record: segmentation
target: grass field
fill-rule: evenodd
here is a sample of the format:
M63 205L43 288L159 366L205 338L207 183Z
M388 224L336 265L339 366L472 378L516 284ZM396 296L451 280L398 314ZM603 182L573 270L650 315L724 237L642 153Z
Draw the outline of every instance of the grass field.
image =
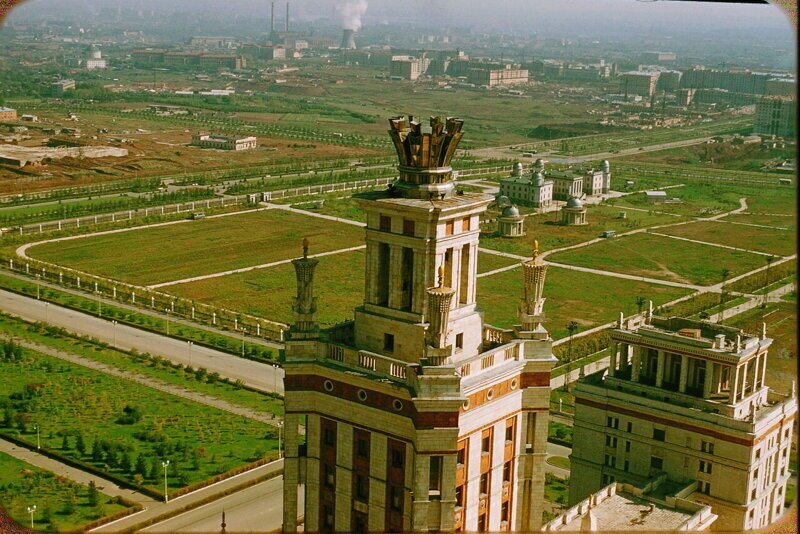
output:
M31 516L26 509L35 503L34 524L35 530L57 531L76 530L90 522L120 512L128 507L117 503L109 496L99 491L90 498L89 488L0 452L0 504L7 514L21 525L30 525Z
M560 268L550 266L544 287L546 326L555 339L567 336L566 326L571 321L576 321L583 330L615 320L621 310L627 315L638 311L636 300L639 296L654 300L655 306L689 294L689 290L622 279ZM478 279L478 304L483 309L486 322L499 327L508 328L517 323L517 308L523 295L521 270L513 269L509 271Z
M723 269L728 269L733 276L764 266L763 256L668 238L643 233L621 237L548 256L549 261L634 275L700 285L710 285L721 282Z
M751 226L726 224L721 222L696 222L688 224L659 229L658 232L665 234L741 248L783 256L791 255L796 252L795 233L788 230L780 230Z
M797 379L797 322L796 303L769 303L764 309L756 308L725 320L725 324L738 327L752 334L760 334L762 321L767 323L767 336L775 340L769 350L767 362L767 385L773 388L780 393L788 393L792 382Z
M290 324L293 319L291 302L296 293L296 282L294 268L290 263L278 266L166 287L162 290L176 295ZM364 251L355 251L318 258L320 262L315 272L314 288L318 299L318 319L322 325L331 325L353 318L353 308L363 304L365 257ZM480 252L478 261L479 273L519 263L517 260Z
M299 257L302 252L302 240L306 237L310 240L312 254L356 246L363 242L363 229L355 226L275 209L216 218L210 218L179 224L90 237L63 242L50 243L28 249L31 257L141 285L180 280L184 278Z
M19 353L4 357L0 365L6 386L0 403L5 413L0 426L3 432L15 433L30 443L37 443L33 424L40 425L41 446L89 464L160 492L163 479L160 461L170 459L169 486L174 489L190 485L264 457L268 452L277 448L277 430L262 423L226 412L25 349Z
M598 238L604 230L614 230L620 233L638 228L676 222L682 219L673 216L653 214L641 211L603 205L601 206L588 206L587 216L588 224L584 226L560 226L560 211L526 217L526 227L527 233L525 237L512 239L499 237L481 236L481 247L530 257L534 238L539 241L540 250L544 251L576 244ZM626 219L618 218L621 211L626 213Z
M767 215L744 213L727 215L720 220L724 221L763 225L796 231L796 216Z

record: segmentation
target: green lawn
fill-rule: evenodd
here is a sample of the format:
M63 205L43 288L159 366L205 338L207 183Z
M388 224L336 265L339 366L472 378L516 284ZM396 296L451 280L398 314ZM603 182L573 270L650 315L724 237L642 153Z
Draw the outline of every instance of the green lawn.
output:
M721 282L723 270L728 268L732 277L765 265L763 256L664 237L641 233L608 240L577 249L554 254L548 257L550 261L640 276L701 285L710 285Z
M0 502L4 511L20 525L30 525L31 516L27 511L28 507L35 505L34 526L36 530L58 531L77 530L91 522L123 511L128 507L103 493L98 491L91 497L89 488L0 452Z
M216 374L208 374L205 369L187 368L179 364L175 365L165 359L135 352L130 353L116 350L103 343L96 343L59 333L53 329L47 330L40 324L33 324L5 315L0 315L0 329L8 335L34 342L71 353L123 370L146 376L164 382L224 400L230 403L260 411L279 415L283 413L283 401L279 398L259 392L246 389L222 379Z
M163 479L161 460L170 460L169 485L173 490L202 481L264 457L277 448L277 429L261 423L35 352L24 349L20 351L4 351L0 367L5 385L0 404L4 414L0 426L2 432L13 433L32 444L36 443L35 424L40 426L41 446L92 465L160 492Z
M778 230L753 226L724 224L724 222L695 222L689 224L670 227L656 230L657 232L707 242L714 243L784 256L796 253L796 233L788 230Z
M88 272L142 285L164 282L282 260L300 256L303 238L309 238L311 254L355 246L363 242L363 229L352 225L310 217L281 210L268 210L260 212L206 219L180 224L117 233L41 245L30 249L29 253L32 257Z
M506 257L484 252L479 252L478 259L478 274L484 273L501 268L521 263L521 260ZM480 243L484 243L482 239Z
M677 222L680 218L672 216L655 214L605 205L589 206L587 213L588 224L584 226L560 226L560 211L526 217L527 236L520 238L509 238L482 236L480 242L481 247L530 257L534 239L538 240L542 251L568 246L599 238L604 230L614 230L620 233L644 227ZM620 212L625 212L625 219L619 218Z
M796 230L796 216L766 215L747 213L735 214L729 215L721 219L722 221L737 222L751 224L757 224L782 228L794 231Z
M797 309L795 303L770 303L764 308L756 308L725 320L725 324L742 328L746 333L756 334L760 333L762 321L767 323L767 336L774 340L769 350L769 356L767 360L767 385L779 392L786 394L790 389L791 383L797 379Z
M551 456L546 459L547 463L556 467L569 470L570 468L570 463L569 458L562 456Z
M636 298L640 296L650 299L657 305L682 297L691 291L685 289L634 281L555 267L551 266L547 272L544 295L547 299L544 309L546 318L545 325L555 339L568 336L566 326L571 321L577 321L582 331L617 319L620 310L627 315L637 312ZM517 309L523 294L521 270L515 269L478 279L478 304L483 309L486 322L499 327L508 328L517 323Z

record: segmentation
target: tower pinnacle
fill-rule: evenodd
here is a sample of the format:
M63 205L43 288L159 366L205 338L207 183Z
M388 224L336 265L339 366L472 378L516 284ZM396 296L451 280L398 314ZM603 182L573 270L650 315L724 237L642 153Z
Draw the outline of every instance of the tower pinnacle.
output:
M543 293L544 284L547 270L547 266L539 255L539 248L538 239L533 242L533 254L531 260L522 263L523 273L524 293L519 308L518 314L520 322L518 336L534 339L546 339L549 335L542 325L544 319L543 308L545 300Z
M292 260L296 272L297 288L297 294L294 300L293 309L295 316L295 321L290 330L293 336L307 337L318 332L319 327L316 321L317 299L314 295L313 288L314 271L320 260L308 257L309 240L304 237L303 244L303 257Z

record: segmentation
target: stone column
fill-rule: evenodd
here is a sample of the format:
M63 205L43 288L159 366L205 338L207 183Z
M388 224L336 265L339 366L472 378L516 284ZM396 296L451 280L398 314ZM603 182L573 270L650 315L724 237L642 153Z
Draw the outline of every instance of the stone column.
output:
M687 382L688 372L689 359L687 355L681 355L681 363L679 383L679 393L685 393L686 389Z
M620 371L624 371L628 369L631 365L630 358L630 345L626 343L620 343L620 349L619 362L620 360L619 367Z
M734 371L733 384L730 390L729 397L729 404L733 404L739 399L737 399L739 387L739 366L735 366Z
M633 350L631 360L632 369L631 374L631 380L638 383L640 374L641 362L640 351L637 347L633 347Z
M619 342L614 342L610 356L608 372L608 377L614 377L616 371L617 359L617 353L619 349Z
M452 260L451 279L447 282L450 287L454 289L456 294L452 302L451 307L455 308L459 305L461 298L461 292L464 288L461 287L461 261L462 251L461 247L452 247Z
M766 373L767 367L767 361L768 355L765 351L762 355L762 359L763 361L761 362L762 366L761 379L761 383L759 387L763 387L765 384Z
M298 434L299 416L295 414L287 414L284 419L284 460L283 529L284 533L293 533L297 531L298 502L297 486L301 483L299 479L299 466L297 440Z
M402 247L395 245L390 245L389 293L389 300L388 307L398 309L402 307L402 279L401 275L402 265Z
M706 360L706 371L704 375L703 391L702 395L704 399L710 398L714 381L714 372L717 365L715 362L710 361Z
M657 350L657 366L655 384L656 387L661 388L663 383L663 380L666 356L663 350Z
M760 386L758 385L759 379L759 373L761 365L761 360L760 362L761 355L759 354L753 359L754 365L753 381L752 383L754 392Z
M364 297L367 303L377 304L378 278L378 261L379 263L378 253L379 245L375 242L368 242L366 252L366 265L365 288L365 292Z

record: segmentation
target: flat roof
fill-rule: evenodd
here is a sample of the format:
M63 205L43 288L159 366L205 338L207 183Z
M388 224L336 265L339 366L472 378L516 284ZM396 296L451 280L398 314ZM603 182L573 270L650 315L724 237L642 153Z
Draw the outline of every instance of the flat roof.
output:
M692 518L694 514L643 499L622 491L610 497L599 504L592 507L590 512L596 519L598 531L650 531L659 530L670 531L677 530L685 523ZM560 531L580 531L582 526L583 518L588 514L584 513L575 517L565 525L559 528Z

